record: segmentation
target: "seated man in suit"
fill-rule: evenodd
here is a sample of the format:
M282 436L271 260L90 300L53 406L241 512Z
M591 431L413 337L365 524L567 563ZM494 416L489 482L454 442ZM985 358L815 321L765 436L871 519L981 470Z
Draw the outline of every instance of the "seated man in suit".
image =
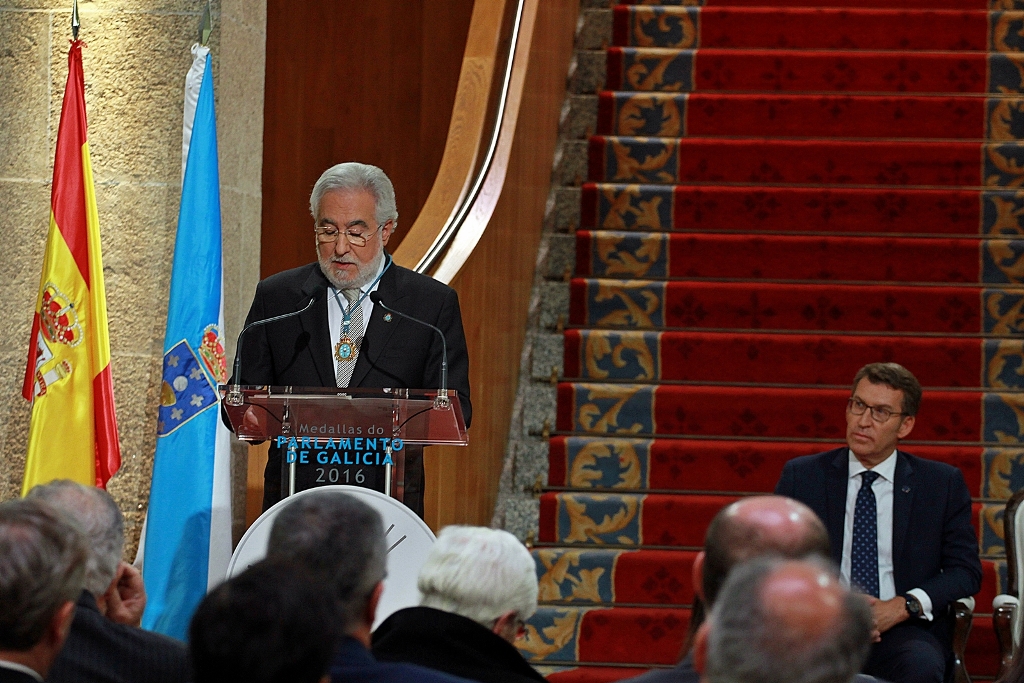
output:
M422 598L419 606L397 611L380 624L373 634L373 653L380 660L410 662L484 683L544 683L545 679L528 663L514 645L526 621L536 612L538 596L536 565L528 550L516 537L505 531L473 526L449 526L442 529L419 574L418 587Z
M857 372L846 411L847 447L794 459L785 466L775 492L804 502L822 518L830 535L833 559L839 564L843 579L869 596L880 640L874 645L864 671L894 683L941 683L951 656L953 620L951 609L956 600L974 595L980 589L981 571L977 538L971 523L971 498L961 472L950 465L922 459L897 449L898 442L912 432L922 392L919 382L906 368L894 363L871 363Z
M268 542L267 559L299 564L313 573L324 589L333 591L337 627L342 636L330 666L332 683L364 683L369 682L466 683L466 680L413 664L378 662L370 652L371 630L382 593L386 570L388 547L380 514L353 496L324 490L305 494L284 508L275 518Z
M328 683L327 669L340 635L328 589L316 582L315 577L298 564L269 560L256 564L223 583L207 595L199 605L190 624L189 643L196 683Z
M0 504L0 683L42 683L65 640L75 612L75 601L83 587L87 554L84 541L78 529L62 515L39 501L15 500Z
M443 351L440 336L429 327L386 311L369 296L375 292L382 304L441 329L447 345L448 386L457 392L466 426L471 422L469 364L458 297L454 290L432 278L394 264L384 248L397 227L398 215L393 185L385 173L375 166L352 162L329 167L314 184L310 200L317 262L272 275L259 283L245 324L303 310L312 299L312 306L300 315L254 328L243 339L240 376L229 381L244 385L435 389L440 386ZM404 503L422 517L423 491L422 447L405 447ZM281 449L272 444L265 472L263 510L282 498ZM350 482L367 474L353 472L330 481Z
M124 524L122 514L110 495L105 490L66 480L59 480L32 488L27 498L45 503L77 521L88 545L88 557L84 588L78 597L77 608L66 644L54 663L49 676L50 680L85 683L185 683L191 677L187 649L184 643L137 627L144 604L143 599L125 619L128 623L115 623L113 607L120 604L119 584L125 573L135 570L121 560L124 547Z
M709 618L698 633L694 647L696 664L706 683L852 683L867 656L872 632L872 615L868 604L841 584L831 567L819 560L784 560L780 558L758 558L738 567L731 573Z

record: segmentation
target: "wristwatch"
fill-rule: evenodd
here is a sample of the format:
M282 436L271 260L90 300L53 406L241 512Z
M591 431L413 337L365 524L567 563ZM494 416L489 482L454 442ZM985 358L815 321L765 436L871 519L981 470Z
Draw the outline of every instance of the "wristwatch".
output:
M918 599L912 595L908 593L903 596L906 602L906 608L907 612L911 618L920 618L922 615L922 606Z

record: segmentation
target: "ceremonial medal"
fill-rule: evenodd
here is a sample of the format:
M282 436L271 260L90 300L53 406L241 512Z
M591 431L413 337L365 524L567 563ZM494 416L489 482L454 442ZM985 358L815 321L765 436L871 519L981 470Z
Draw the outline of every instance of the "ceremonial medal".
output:
M345 362L352 361L355 357L355 346L353 341L347 333L342 335L335 347L335 356L338 361Z

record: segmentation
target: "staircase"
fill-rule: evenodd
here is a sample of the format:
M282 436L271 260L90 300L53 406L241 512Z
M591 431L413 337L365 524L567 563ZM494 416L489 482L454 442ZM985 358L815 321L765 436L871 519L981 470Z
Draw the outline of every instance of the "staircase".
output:
M554 681L612 681L676 663L686 638L692 593L690 568L712 515L739 496L772 491L785 460L839 446L845 435L844 409L853 373L868 361L897 361L913 371L925 387L922 409L906 450L960 467L971 491L985 574L965 660L973 679L993 678L999 659L990 616L992 598L1005 588L1002 504L1024 481L1024 158L1024 18L1012 1L906 0L833 0L825 7L787 0L707 0L702 7L649 3L587 8L582 19L607 35L607 49L580 51L578 64L595 66L605 75L593 89L578 77L569 107L583 136L574 144L584 169L561 370L535 549L542 605L520 647Z

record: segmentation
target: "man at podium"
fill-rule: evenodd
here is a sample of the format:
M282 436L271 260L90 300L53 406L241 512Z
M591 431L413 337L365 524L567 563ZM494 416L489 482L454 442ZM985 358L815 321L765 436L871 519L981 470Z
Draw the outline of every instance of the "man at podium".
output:
M238 385L318 386L431 389L440 385L443 354L441 338L431 325L442 330L447 344L448 386L457 392L467 428L471 417L468 357L457 293L444 284L395 264L385 248L397 225L398 215L393 185L385 173L374 166L349 161L327 169L315 184L310 199L317 262L272 275L259 283L245 324L307 309L298 315L256 327L246 334ZM405 446L404 503L423 516L423 468L421 447ZM263 507L264 511L282 498L282 449L272 443L265 475ZM385 306L428 324L422 324L383 310ZM370 296L373 292L382 305L376 305Z

